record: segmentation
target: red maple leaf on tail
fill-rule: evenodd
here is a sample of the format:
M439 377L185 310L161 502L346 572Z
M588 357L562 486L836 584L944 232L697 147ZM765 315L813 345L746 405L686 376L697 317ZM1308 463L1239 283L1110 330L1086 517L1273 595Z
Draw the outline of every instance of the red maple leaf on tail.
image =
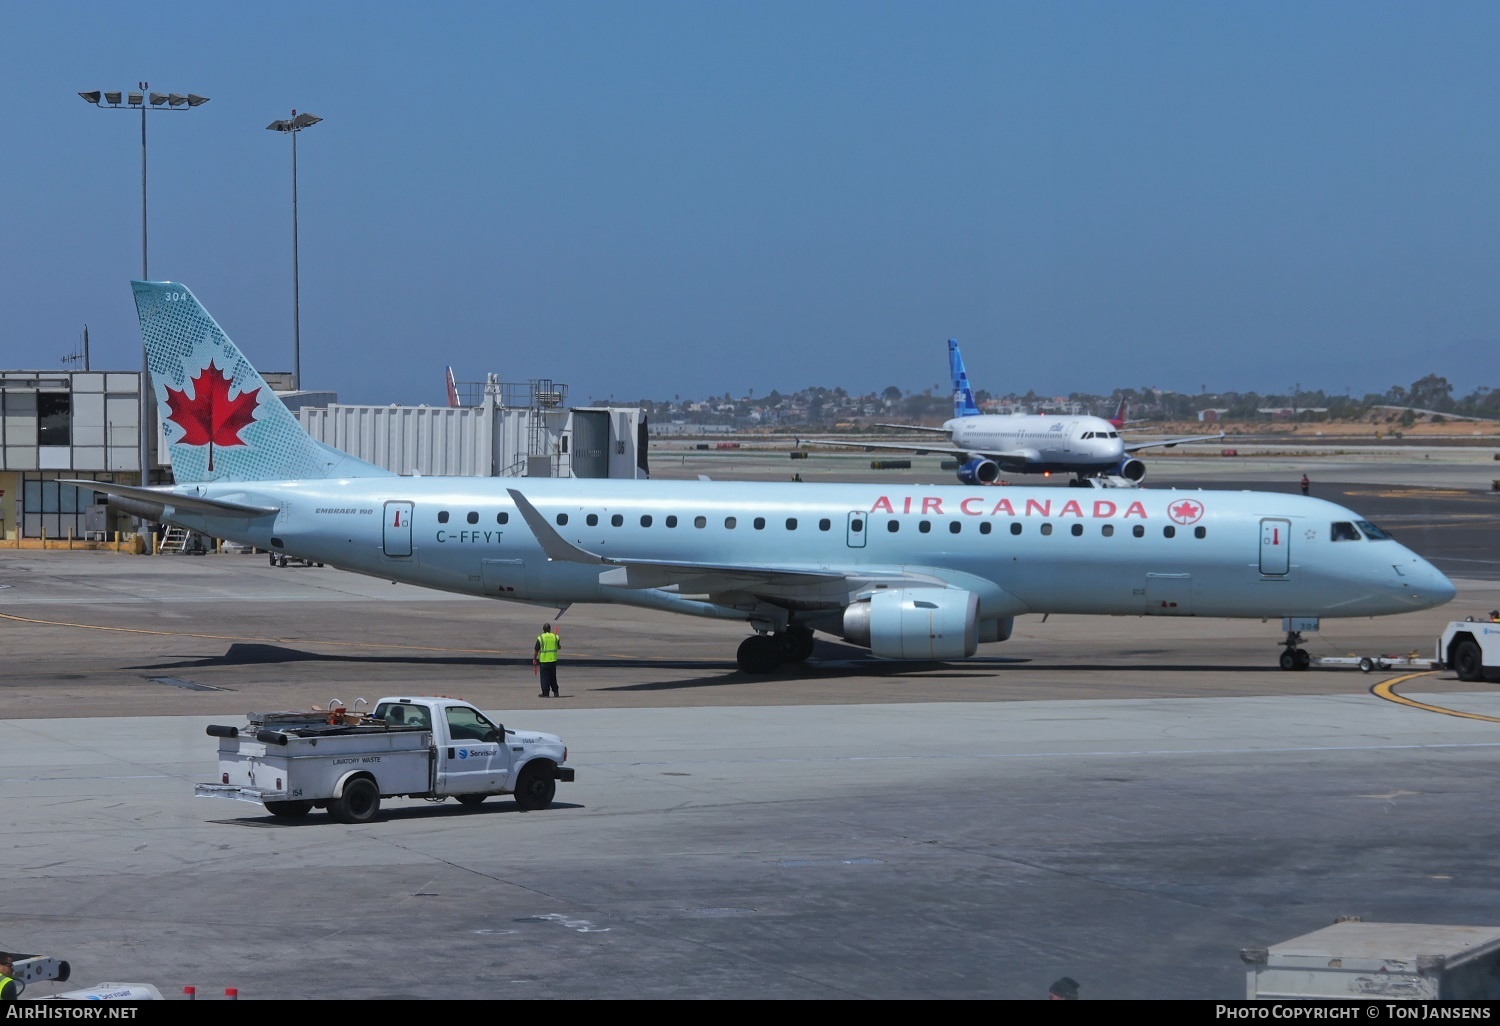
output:
M211 361L207 368L191 381L195 397L189 398L185 390L166 389L170 420L183 429L184 433L178 444L209 446L208 471L213 471L213 445L230 446L247 444L239 435L240 431L253 422L259 388L243 393L233 400L229 396L230 379Z

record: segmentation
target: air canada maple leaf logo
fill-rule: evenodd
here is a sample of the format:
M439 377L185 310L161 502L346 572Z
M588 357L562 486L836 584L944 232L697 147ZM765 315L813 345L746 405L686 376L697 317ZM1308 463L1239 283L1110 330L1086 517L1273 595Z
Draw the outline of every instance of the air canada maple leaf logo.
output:
M177 444L209 446L208 470L213 471L213 445L231 446L248 444L240 437L240 432L253 422L260 388L242 393L232 400L229 396L230 379L211 361L206 369L190 381L195 396L189 398L186 391L166 387L167 401L170 411L168 419L183 429L184 434Z
M1189 525L1200 519L1205 511L1203 505L1195 500L1187 499L1169 505L1168 515L1174 522L1185 525Z

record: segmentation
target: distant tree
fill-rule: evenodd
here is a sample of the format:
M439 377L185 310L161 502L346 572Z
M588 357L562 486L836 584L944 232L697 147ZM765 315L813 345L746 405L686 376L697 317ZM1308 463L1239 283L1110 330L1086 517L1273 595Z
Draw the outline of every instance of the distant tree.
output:
M882 393L882 398L888 402L892 402L900 400L902 396L902 391L898 386L892 385L886 387Z
M1452 386L1446 379L1435 374L1430 374L1413 383L1409 395L1409 401L1411 405L1419 408L1435 410L1448 410L1452 408Z

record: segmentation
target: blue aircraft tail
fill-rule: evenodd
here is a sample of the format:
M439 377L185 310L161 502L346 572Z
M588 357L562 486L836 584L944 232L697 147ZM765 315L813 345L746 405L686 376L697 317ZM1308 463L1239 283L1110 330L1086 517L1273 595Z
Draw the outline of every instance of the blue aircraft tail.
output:
M133 281L133 288L146 354L175 479L178 484L217 481L285 480L304 478L395 476L390 472L316 441L311 437L195 297L181 283Z
M949 358L953 389L953 414L955 418L981 415L981 412L975 403L958 345L956 339L948 339Z

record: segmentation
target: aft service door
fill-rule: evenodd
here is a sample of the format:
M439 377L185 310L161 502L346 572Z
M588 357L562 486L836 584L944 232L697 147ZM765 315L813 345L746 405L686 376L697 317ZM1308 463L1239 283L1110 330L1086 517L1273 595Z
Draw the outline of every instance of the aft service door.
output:
M867 515L864 511L853 511L848 514L847 533L847 547L865 547L868 524Z
M1286 576L1289 571L1290 520L1275 518L1266 518L1261 521L1260 571L1263 575L1274 576Z
M412 532L411 525L413 504L408 501L390 501L385 504L383 536L383 551L389 557L410 557L412 553Z

